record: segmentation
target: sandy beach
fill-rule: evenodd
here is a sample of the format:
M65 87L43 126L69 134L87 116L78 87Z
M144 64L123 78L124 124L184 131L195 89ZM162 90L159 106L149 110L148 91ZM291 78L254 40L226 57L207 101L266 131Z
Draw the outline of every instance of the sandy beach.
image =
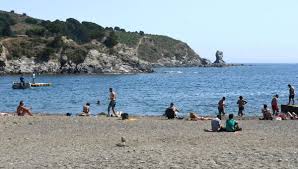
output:
M160 117L136 117L132 120L123 121L116 118L94 117L37 116L30 117L0 117L0 137L1 141L0 148L0 168L298 168L298 135L298 121L275 121L241 120L240 124L244 131L233 133L224 132L220 133L204 132L204 129L210 129L210 121L165 120ZM121 137L125 138L125 144L121 144Z

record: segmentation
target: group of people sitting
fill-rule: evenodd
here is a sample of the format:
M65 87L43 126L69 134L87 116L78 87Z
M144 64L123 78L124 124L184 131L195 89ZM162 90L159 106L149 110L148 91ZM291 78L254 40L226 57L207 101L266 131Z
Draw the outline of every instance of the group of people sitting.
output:
M279 113L278 107L272 106L272 109L273 113L271 113L271 111L266 104L264 104L262 109L262 113L263 117L259 119L262 120L274 120L272 119L281 120L288 120L286 119L298 120L298 117L296 113L295 112Z
M221 124L221 115L217 115L217 117L211 120L211 131L214 132L220 132L224 131L231 132L241 131L242 129L241 127L240 129L238 122L234 119L234 115L233 114L229 114L228 119L226 121L226 125L224 128Z

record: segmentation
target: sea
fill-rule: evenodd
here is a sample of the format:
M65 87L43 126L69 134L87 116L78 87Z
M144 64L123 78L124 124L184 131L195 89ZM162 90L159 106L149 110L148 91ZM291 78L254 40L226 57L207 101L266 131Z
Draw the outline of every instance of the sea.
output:
M132 115L151 116L155 116L162 115L172 101L180 110L181 115L185 115L190 112L195 112L201 115L214 115L218 114L217 103L224 95L226 98L226 112L237 114L238 109L236 103L240 95L248 102L245 108L246 116L250 116L261 115L261 109L264 103L270 105L273 95L279 94L279 104L287 104L288 100L288 83L298 88L298 64L248 64L250 65L217 68L213 67L204 68L198 67L160 68L156 68L154 73L126 74L100 75L37 75L35 81L42 83L52 83L52 86L27 89L12 89L12 82L19 81L19 76L13 75L8 75L0 76L0 112L15 112L17 106L20 100L24 100L26 107L31 107L33 112L52 114L80 113L84 104L88 102L91 104L91 113L95 115L101 112L107 112L107 108L109 103L109 88L112 87L117 94L116 111L125 112ZM31 75L24 76L26 81L31 81ZM100 104L96 103L100 100Z

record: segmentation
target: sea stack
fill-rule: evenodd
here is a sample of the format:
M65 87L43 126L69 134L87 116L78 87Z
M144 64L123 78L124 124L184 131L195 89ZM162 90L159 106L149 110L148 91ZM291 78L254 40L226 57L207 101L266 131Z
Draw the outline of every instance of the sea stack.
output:
M216 59L214 63L215 64L219 64L224 65L225 63L225 61L223 59L223 52L218 50L217 49L215 56L216 54Z

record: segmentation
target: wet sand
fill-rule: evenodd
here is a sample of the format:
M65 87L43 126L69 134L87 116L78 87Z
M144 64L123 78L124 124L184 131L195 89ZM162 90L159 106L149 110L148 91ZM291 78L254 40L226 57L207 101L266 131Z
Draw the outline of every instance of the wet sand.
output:
M243 131L234 133L220 133L204 132L204 129L210 129L210 121L165 120L160 117L137 117L133 120L122 121L116 118L94 117L37 116L30 117L0 117L0 168L247 168L298 168L298 121L275 121L243 120L239 121ZM125 138L126 142L122 144L121 137Z

